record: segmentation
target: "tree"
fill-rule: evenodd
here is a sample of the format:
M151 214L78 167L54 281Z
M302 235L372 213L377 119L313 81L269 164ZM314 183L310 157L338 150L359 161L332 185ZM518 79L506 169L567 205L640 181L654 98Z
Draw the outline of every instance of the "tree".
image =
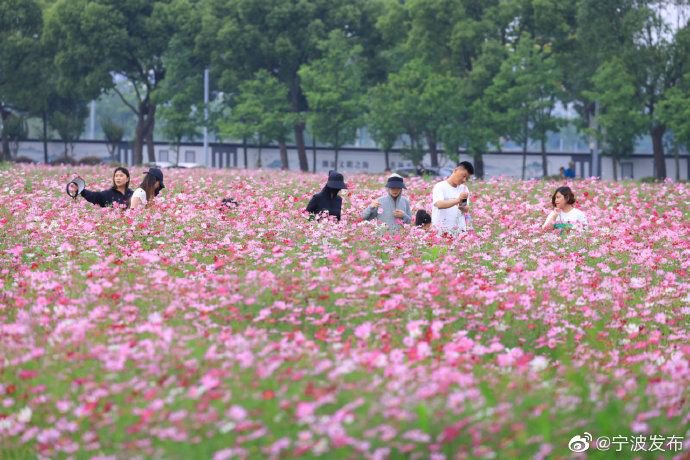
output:
M50 113L48 121L50 125L58 134L64 145L64 157L69 158L73 155L74 143L79 139L84 129L85 120L88 114L88 109L85 103L80 104L76 101L68 99L64 99L63 104Z
M184 139L195 140L200 134L199 130L205 123L204 116L204 98L203 73L199 71L204 67L205 61L195 50L194 42L200 31L200 23L180 24L181 30L172 38L162 62L166 69L166 77L154 95L154 101L160 108L159 115L163 122L161 131L163 135L171 144L175 153L175 164L179 164L179 157L180 145Z
M199 112L195 107L191 107L181 98L176 98L168 104L161 106L160 112L160 116L164 121L162 131L165 136L171 144L175 153L175 164L179 164L179 153L181 144L184 139L192 141L199 136L199 127L203 122Z
M338 167L338 151L343 145L354 141L357 128L362 125L364 109L362 77L361 46L351 44L342 31L335 29L321 45L323 57L301 67L299 75L310 109L307 119L315 136L334 147L336 168Z
M645 117L635 97L635 89L633 77L627 73L624 63L618 57L601 66L592 78L593 89L584 94L593 100L597 100L600 106L599 110L598 123L601 129L597 130L592 134L604 145L603 153L612 157L614 181L618 179L618 166L621 158L627 157L634 151L635 141L645 129Z
M499 118L506 134L515 141L523 146L523 155L522 178L525 178L526 157L527 147L530 139L540 140L542 160L542 173L545 178L548 174L545 146L548 133L557 130L560 122L552 113L561 93L560 82L560 73L555 61L546 48L538 46L527 34L522 34L515 49L503 63L491 86L487 91L487 95L495 106L499 108Z
M253 79L244 82L240 85L238 95L233 99L230 115L219 122L219 126L221 134L239 138L256 138L258 149L257 168L262 166L261 160L262 146L266 143L277 140L281 146L281 161L283 169L288 169L287 159L286 140L294 123L294 114L291 113L287 97L288 91L284 85L266 71L260 70L255 75Z
M684 146L686 151L690 151L690 73L686 73L681 84L665 93L664 98L659 104L659 109L658 116L670 129L673 135L674 142L676 170L676 180L680 180L680 169L678 151L678 146Z
M288 99L294 122L293 127L301 171L309 171L304 140L305 118L302 114L307 112L309 108L298 72L302 66L322 57L322 51L319 45L334 30L342 30L353 40L367 41L378 32L372 22L376 19L370 13L378 4L369 0L352 0L345 2L338 0L313 0L296 2L292 0L208 0L203 3L203 32L200 44L211 51L211 69L222 90L228 93L235 92L241 81L252 78L256 71L263 69L271 74L288 89ZM363 47L370 54L375 48Z
M465 145L473 156L478 177L483 177L482 155L495 137L491 129L486 130L487 116L491 119L491 112L484 109L480 111L471 108L481 108L485 88L490 82L498 67L489 65L497 57L505 55L502 45L506 40L505 34L516 22L517 9L514 2L459 0L413 0L406 2L389 2L378 24L389 47L383 55L389 57L391 73L401 72L408 65L419 66L429 75L435 75L434 89L428 88L424 99L430 102L424 107L435 112L426 114L429 120L423 136L430 153L432 165L437 164L437 142L442 142L452 158L456 156L460 146ZM487 65L478 65L483 58ZM414 60L421 64L411 64Z
M681 78L690 66L690 30L688 24L675 32L662 14L655 1L640 1L638 6L630 15L630 21L633 25L634 32L629 45L623 55L630 72L634 78L636 91L644 105L648 128L652 141L656 179L666 179L666 168L664 148L664 136L667 130L667 126L658 114L658 103L665 98L665 93L681 82Z
M38 85L37 74L41 64L37 59L41 51L40 39L43 21L40 6L35 0L3 0L0 4L0 123L3 127L2 132L2 154L0 160L4 159L9 160L11 156L9 134L9 129L4 126L12 123L11 118L28 109L33 92Z
M11 157L16 158L18 152L19 144L22 140L26 140L28 135L28 126L26 117L19 115L12 115L4 121L2 128L4 137L8 139L10 147L10 151Z
M647 117L647 130L652 140L655 173L658 180L666 177L664 146L664 136L668 128L658 114L658 103L665 98L664 94L678 84L687 70L689 50L687 25L675 28L666 20L660 9L666 4L657 0L615 0L604 2L596 0L582 0L577 3L577 45L563 62L570 62L566 69L567 85L573 98L579 101L576 107L589 127L588 133L595 133L597 102L586 98L593 86L591 78L602 64L616 57L621 57L627 72L634 80L635 96L641 109ZM681 2L677 2L676 8L680 8Z
M456 108L454 116L449 123L442 128L440 135L446 149L447 154L454 160L458 159L457 152L461 146L465 146L468 154L472 156L474 164L476 177L484 178L484 167L483 156L491 146L497 146L500 150L500 136L504 133L500 115L500 107L491 106L491 97L487 93L507 54L506 47L496 40L487 40L482 46L481 51L473 61L471 71L466 74L458 84L458 90L454 95L450 102Z
M394 146L396 141L403 132L398 121L398 114L395 109L395 100L389 86L381 84L371 88L368 92L366 99L368 102L368 108L366 118L368 128L371 135L380 149L384 151L386 169L390 169L389 153Z
M437 146L442 128L455 120L458 108L454 97L459 90L460 81L448 73L436 73L420 60L412 60L404 65L399 71L389 74L388 81L376 90L381 98L376 103L387 104L387 108L379 107L375 108L383 117L387 113L393 116L388 129L396 128L403 137L403 154L417 165L421 164L427 146L431 157L431 166L438 166L438 153Z
M47 41L52 45L55 52L55 61L60 71L60 87L82 87L86 95L92 100L108 89L116 92L137 117L134 144L134 163L141 164L143 160L143 146L146 141L148 148L148 161L155 161L153 138L157 106L154 95L166 75L164 57L174 36L184 31L184 25L198 21L195 17L196 10L189 0L166 0L142 2L135 0L57 0L48 11L46 25ZM137 99L132 103L122 95L115 83L113 75L127 79Z
M110 118L106 118L100 121L106 142L106 146L110 157L115 158L115 152L119 143L121 142L124 136L124 128Z

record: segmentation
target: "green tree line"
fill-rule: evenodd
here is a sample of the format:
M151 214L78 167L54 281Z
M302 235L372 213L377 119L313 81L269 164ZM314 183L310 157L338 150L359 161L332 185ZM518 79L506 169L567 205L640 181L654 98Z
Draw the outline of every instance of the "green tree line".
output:
M432 166L438 166L441 151L452 158L462 151L473 156L480 177L483 173L483 156L509 140L526 149L531 141L541 145L543 174L548 175L545 146L549 135L564 126L557 107L573 107L578 114L577 127L605 155L612 156L614 165L631 154L639 137L651 137L656 178L666 178L666 152L690 148L690 29L687 19L689 0L65 0L0 0L0 106L3 159L11 159L11 141L26 135L26 119L40 120L45 140L49 131L58 133L68 146L82 133L89 100L116 96L134 117L134 162L156 161L153 144L156 122L163 120L163 134L176 144L197 137L204 126L220 137L280 145L282 166L288 168L287 143L296 144L300 170L309 170L305 141L305 130L336 151L355 139L357 129L366 126L385 155L400 142L405 155L417 164L428 153ZM204 105L202 73L210 68L214 104ZM124 133L113 120L103 119L111 145Z

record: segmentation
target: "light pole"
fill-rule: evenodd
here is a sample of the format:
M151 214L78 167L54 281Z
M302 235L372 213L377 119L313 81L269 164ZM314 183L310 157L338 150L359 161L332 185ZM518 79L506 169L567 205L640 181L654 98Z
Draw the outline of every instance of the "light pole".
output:
M204 158L205 166L207 166L211 163L209 162L208 145L208 118L209 90L209 70L207 67L204 71L204 117L203 140Z

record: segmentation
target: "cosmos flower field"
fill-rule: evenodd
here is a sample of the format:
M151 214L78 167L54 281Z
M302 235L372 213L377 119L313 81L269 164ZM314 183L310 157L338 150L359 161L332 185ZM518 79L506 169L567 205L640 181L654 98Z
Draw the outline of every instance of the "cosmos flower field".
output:
M111 182L111 167L3 166L0 175L0 459L49 458L104 459L357 458L379 459L530 458L609 458L615 449L574 454L567 446L574 435L680 437L683 448L635 451L630 443L615 458L687 458L690 448L690 184L669 182L650 184L588 180L570 183L592 228L566 237L538 231L548 211L552 191L563 183L501 179L471 182L475 231L452 241L412 227L392 236L358 217L361 210L383 193L384 176L348 175L341 223L309 220L303 211L310 197L323 186L324 176L290 172L166 169L166 187L152 208L139 210L102 209L64 194L65 181L79 173L93 190L108 188ZM432 180L406 179L411 207L430 210ZM220 200L234 196L240 205L223 209ZM132 168L133 185L137 187L143 168Z

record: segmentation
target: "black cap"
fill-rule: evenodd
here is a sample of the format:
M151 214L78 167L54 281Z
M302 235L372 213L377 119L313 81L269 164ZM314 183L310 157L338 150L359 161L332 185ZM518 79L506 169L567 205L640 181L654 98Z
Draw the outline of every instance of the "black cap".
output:
M160 185L160 189L166 188L165 187L163 182L164 178L163 173L160 169L156 168L151 168L144 174L149 174L156 178L159 181Z

